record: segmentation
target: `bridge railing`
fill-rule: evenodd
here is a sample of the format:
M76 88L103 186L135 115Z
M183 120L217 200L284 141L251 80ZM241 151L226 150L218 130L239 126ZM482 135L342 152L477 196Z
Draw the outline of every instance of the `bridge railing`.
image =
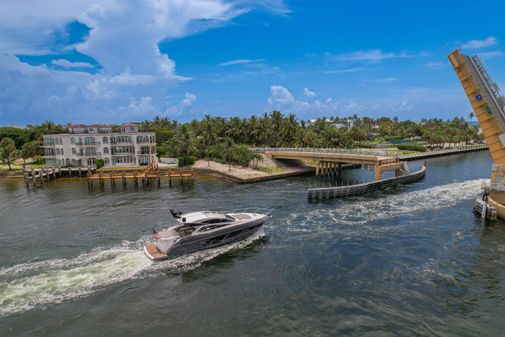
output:
M371 151L367 149L351 149L329 148L309 148L305 147L301 148L289 148L277 147L275 148L253 148L253 151L262 153L270 151L275 152L301 152L324 153L329 153L352 154L370 155L381 156L390 156L388 157L395 156L390 154L386 151Z
M302 152L325 153L359 154L366 155L392 157L400 158L401 159L418 156L424 153L422 152L405 155L399 152L392 153L389 151L381 151L366 149L351 149L329 148L310 148L304 147L296 148L274 147L270 148L266 147L264 148L252 148L253 151L262 153L270 151L275 152ZM452 148L423 152L433 154L436 153L444 153L459 152L463 150L480 149L487 148L487 144L475 144Z

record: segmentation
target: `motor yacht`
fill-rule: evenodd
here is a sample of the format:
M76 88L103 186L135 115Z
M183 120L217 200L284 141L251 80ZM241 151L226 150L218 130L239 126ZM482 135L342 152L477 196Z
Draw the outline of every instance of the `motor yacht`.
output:
M243 240L257 233L258 231L268 218L267 214L233 212L227 213L204 211L185 213L171 209L170 211L177 222L177 224L165 230L159 231L153 230L153 235L156 241L148 244L144 246L144 250L147 256L153 260L158 260L169 259L194 252L226 245Z

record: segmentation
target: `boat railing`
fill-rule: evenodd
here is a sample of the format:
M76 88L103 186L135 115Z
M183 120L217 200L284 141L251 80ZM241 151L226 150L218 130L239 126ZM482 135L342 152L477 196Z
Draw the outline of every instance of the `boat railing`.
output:
M244 208L234 209L225 211L223 212L227 214L232 213L254 213L265 214L270 215L274 208L270 208L252 207L246 207L248 208Z

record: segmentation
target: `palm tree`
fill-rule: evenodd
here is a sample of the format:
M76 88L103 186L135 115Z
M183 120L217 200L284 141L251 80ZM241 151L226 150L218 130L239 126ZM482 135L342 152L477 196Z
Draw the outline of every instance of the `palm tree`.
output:
M187 124L182 124L182 126L178 128L177 132L174 138L175 143L177 152L184 157L188 157L194 153L195 149L194 142L194 138L192 133Z
M472 121L473 121L474 116L475 118L475 113L472 111L471 111L468 116L469 116L471 122Z
M206 148L207 156L208 166L210 166L210 149L212 145L214 145L217 140L217 135L214 130L212 118L210 115L205 115L205 116L202 122L203 127L202 134L204 143Z
M235 146L233 139L229 137L226 137L225 140L225 146L227 158L229 166L229 171L231 171L231 164L234 154L233 152L234 148L234 144Z

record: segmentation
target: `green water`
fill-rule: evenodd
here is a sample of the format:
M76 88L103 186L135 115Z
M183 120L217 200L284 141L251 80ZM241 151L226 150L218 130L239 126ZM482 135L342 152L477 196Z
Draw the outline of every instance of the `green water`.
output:
M27 190L19 180L0 180L0 336L334 336L338 335L403 336L498 336L505 331L502 318L505 311L505 223L485 224L471 212L475 195L479 192L481 179L488 176L492 164L487 152L428 160L427 177L421 182L366 196L316 203L306 202L306 188L324 183L311 177L292 178L248 185L240 185L207 177L199 177L191 184L123 190L119 188L88 191L85 180L56 180L37 190ZM171 222L169 207L187 211L204 209L227 210L253 206L273 209L271 219L264 227L264 237L235 245L156 264L146 258L140 248L150 240L149 230L152 226L164 227ZM362 178L371 174L357 170L345 172L344 179Z

